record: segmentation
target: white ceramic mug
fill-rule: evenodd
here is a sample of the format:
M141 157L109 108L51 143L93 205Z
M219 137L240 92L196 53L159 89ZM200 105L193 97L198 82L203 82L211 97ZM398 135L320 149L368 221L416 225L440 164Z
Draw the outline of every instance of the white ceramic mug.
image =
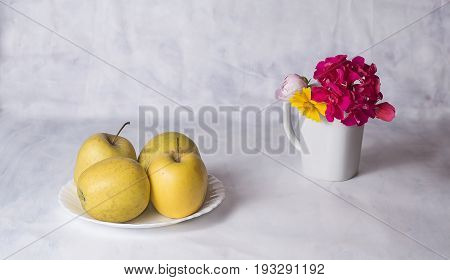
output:
M289 102L285 102L283 109L283 124L286 135L295 148L301 152L301 157L300 172L307 177L330 181L345 181L355 176L358 171L359 166L364 126L346 126L338 121L330 122L325 121L316 122L300 115L300 140L295 134L291 121L291 106Z

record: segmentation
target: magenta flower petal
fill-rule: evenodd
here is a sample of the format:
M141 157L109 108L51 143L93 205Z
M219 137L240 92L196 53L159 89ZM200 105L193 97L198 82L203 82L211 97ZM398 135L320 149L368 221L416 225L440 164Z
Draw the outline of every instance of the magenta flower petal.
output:
M344 77L345 73L343 69L337 69L335 70L337 75L336 80L336 81L341 82L345 81L344 80Z
M376 114L375 116L375 108L373 105L373 107L365 109L362 109L362 110L365 114L371 118L375 118Z
M356 72L349 70L348 79L349 82L352 83L355 81L360 79L360 77Z
M380 89L380 81L379 77L375 75L374 81L375 85L375 91L379 93L379 95L381 94ZM381 97L380 99L382 99L382 94Z
M317 102L326 102L328 101L329 93L325 88L321 87L312 87L311 94L311 99Z
M343 95L343 90L337 86L337 85L333 83L328 83L330 84L327 84L331 90L335 93L340 96Z
M363 124L367 123L369 116L365 114L362 110L358 110L360 111L355 111L355 116L357 120L357 125L360 126L365 125Z
M325 113L326 118L329 122L333 122L334 118L334 106L330 105L328 105Z
M339 106L341 110L346 111L350 105L351 104L351 100L350 96L346 95L342 97L339 102L338 106Z
M325 67L325 61L322 61L318 63L316 67L318 71L323 71Z
M329 78L330 75L334 75L335 70L341 67L342 65L346 60L347 55L338 55L334 57L329 57L324 60L325 61L320 61L316 66L316 70L314 73L313 77L320 82L321 82L325 81L323 80Z
M377 68L375 64L372 63L369 68L368 70L369 74L373 74L372 75L376 73L377 72Z
M346 118L342 120L342 123L347 126L353 126L357 124L356 118L355 117L353 113L350 113Z
M339 106L335 105L334 106L334 118L341 120L344 118L344 111L339 108Z
M356 56L356 57L352 59L352 62L359 66L364 66L365 62L365 59L364 58L360 56Z
M338 63L346 60L347 56L348 55L337 55L334 57L329 58L329 62L332 63Z
M382 102L384 103L377 104L375 109L375 113L376 117L382 120L389 122L393 120L395 116L395 109L392 105L387 102Z

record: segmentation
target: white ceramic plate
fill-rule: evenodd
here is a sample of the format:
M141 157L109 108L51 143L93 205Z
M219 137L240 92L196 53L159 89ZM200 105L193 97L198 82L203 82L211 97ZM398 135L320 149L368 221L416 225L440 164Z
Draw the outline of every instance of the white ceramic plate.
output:
M204 203L200 210L193 214L187 217L179 219L171 219L163 216L156 212L152 206L149 206L141 215L134 219L125 223L114 223L99 221L89 216L82 207L77 194L76 186L72 180L65 184L60 190L58 198L60 204L64 208L71 214L87 221L112 227L127 228L151 228L168 226L201 216L213 210L222 202L225 197L225 189L221 181L212 175L208 175L208 189Z

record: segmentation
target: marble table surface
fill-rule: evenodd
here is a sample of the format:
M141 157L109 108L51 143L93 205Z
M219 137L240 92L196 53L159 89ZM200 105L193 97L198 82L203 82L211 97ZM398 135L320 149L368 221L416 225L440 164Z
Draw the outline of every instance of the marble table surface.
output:
M0 257L14 259L279 259L440 259L450 257L450 155L449 142L450 128L446 119L425 122L398 119L390 124L375 121L366 125L359 176L345 182L333 183L307 179L298 174L298 154L268 155L218 152L204 157L209 172L222 180L227 188L227 196L223 204L210 214L194 220L165 228L137 230L110 228L89 223L78 219L68 222L71 218L58 204L57 195L61 186L71 178L76 152L83 139L94 132L113 129L117 122L110 120L28 120L0 114L0 171L1 177L0 214ZM136 143L138 128L130 127L124 134ZM283 135L280 127L273 133ZM225 144L225 139L220 138L219 145Z

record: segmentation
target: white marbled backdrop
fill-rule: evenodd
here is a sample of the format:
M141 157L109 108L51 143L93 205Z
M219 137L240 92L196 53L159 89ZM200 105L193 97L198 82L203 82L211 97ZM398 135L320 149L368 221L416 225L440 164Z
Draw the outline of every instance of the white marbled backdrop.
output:
M137 106L148 104L173 104L117 70L113 66L184 105L197 106L204 104L255 104L264 106L273 101L273 92L286 73L297 72L311 77L316 63L325 57L341 53L355 55L377 43L383 41L362 54L369 60L377 64L382 82L382 90L387 100L397 106L399 117L436 117L449 112L450 9L445 7L409 27L405 27L446 1L408 1L404 0L360 1L296 1L292 0L234 1L154 1L58 0L1 0L31 18L33 22L0 3L0 107L2 111L28 118L74 118L99 117L106 118L119 115L136 115ZM66 38L87 51L82 51L54 33ZM403 28L403 32L381 41ZM54 34L36 23L47 26ZM111 64L106 65L93 55Z
M122 259L219 258L393 259L429 259L450 257L449 123L450 119L450 5L430 13L446 1L403 0L355 1L237 0L233 1L151 0L0 0L0 257L27 259ZM341 53L355 55L364 51L363 56L377 64L385 98L397 107L397 118L391 125L375 120L365 128L360 172L356 178L340 184L305 179L294 172L298 167L298 154L274 154L272 159L260 154L246 155L238 151L227 153L222 150L228 143L222 124L218 125L218 153L203 155L209 171L223 181L227 188L227 199L213 213L193 221L162 229L137 231L112 229L76 220L52 232L72 218L60 208L56 200L59 188L70 179L78 147L87 136L98 131L115 131L125 118L135 122L123 132L137 147L138 142L136 121L140 105L168 105L174 107L176 103L197 108L202 105L255 105L263 107L273 102L273 93L286 73L297 72L311 77L315 65L321 58ZM274 122L271 137L283 137L283 132L279 122Z

